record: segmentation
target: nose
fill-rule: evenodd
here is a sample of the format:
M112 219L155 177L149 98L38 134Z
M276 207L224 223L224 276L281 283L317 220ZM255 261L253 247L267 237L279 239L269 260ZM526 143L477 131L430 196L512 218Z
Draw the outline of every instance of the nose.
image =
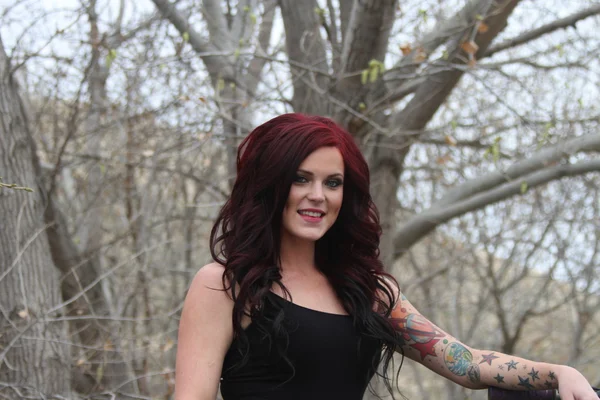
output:
M320 202L324 201L324 193L322 185L320 182L315 182L311 187L307 197L310 200L316 202Z

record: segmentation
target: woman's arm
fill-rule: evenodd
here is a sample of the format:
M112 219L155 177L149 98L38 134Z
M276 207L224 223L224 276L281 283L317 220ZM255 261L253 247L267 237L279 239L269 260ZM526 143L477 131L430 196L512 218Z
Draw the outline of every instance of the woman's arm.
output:
M392 325L402 336L406 342L402 349L406 356L422 364L437 373L465 387L476 389L494 386L506 389L517 390L549 389L558 388L560 383L561 398L570 399L597 399L588 382L579 372L567 366L536 362L494 351L473 349L453 337L432 323L417 311L402 294L398 292L398 299L391 315Z
M233 335L232 322L232 316L233 302L224 290L214 290L223 288L222 277L224 269L221 265L214 263L205 266L199 270L194 279L187 294L182 312L179 329L176 363L175 400L214 400L217 394L224 357L231 343Z

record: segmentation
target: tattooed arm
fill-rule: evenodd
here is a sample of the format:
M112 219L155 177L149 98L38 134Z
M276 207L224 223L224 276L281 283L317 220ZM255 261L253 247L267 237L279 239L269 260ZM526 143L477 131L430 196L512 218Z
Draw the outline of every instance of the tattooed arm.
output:
M498 352L474 349L469 347L436 326L418 312L403 295L399 293L399 298L391 314L391 321L396 330L402 335L406 343L402 350L406 356L422 364L437 373L465 387L479 389L494 386L506 389L517 390L550 389L557 388L560 380L562 399L597 399L589 384L581 374L571 367L531 361Z

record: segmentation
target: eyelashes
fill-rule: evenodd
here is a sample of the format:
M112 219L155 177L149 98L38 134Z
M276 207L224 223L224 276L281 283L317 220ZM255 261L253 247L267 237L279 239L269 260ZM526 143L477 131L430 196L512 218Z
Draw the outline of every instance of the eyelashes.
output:
M335 188L339 187L343 185L343 181L342 181L338 179L332 179L334 180L329 180L325 183L329 186L333 188Z
M331 188L337 188L343 185L343 181L340 179L330 179L325 181L325 185ZM301 184L308 183L309 180L305 177L300 175L296 175L293 182Z
M294 182L299 183L307 183L308 181L305 177L298 175L297 174L294 178Z

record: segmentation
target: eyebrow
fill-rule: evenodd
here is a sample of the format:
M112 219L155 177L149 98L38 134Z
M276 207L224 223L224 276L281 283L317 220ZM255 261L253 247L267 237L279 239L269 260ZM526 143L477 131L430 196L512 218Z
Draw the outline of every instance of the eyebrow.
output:
M328 175L327 178L333 178L335 177L342 178L345 176L341 173L333 173L335 174ZM315 176L314 175L312 172L300 169L299 168L298 172L311 176Z

